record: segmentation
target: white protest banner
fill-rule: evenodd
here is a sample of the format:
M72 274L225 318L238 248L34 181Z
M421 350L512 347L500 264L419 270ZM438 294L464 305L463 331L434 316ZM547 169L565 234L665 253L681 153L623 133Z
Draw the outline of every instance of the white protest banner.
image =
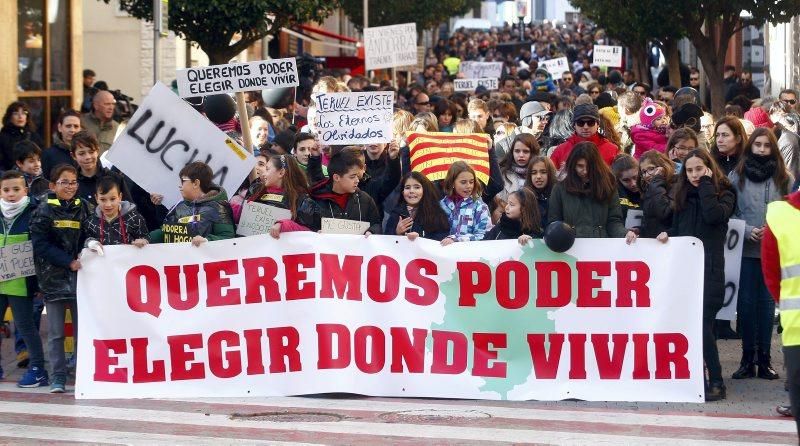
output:
M736 219L729 219L724 253L725 261L725 295L722 308L717 313L716 319L725 320L732 320L736 319L739 285L746 224L744 220Z
M391 142L392 134L391 128L394 102L393 92L380 92L322 93L314 95L316 113L313 117L313 122L322 144L333 145L383 143Z
M243 91L249 91L299 86L299 79L295 57L270 60L179 69L175 72L179 94L182 97L204 96L214 94L228 94Z
M345 234L362 235L371 227L369 222L323 217L321 220L321 232L325 234Z
M484 78L482 79L453 79L454 87L454 91L470 91L474 92L476 88L480 86L484 86L488 91L493 91L498 89L498 78Z
M622 62L623 48L620 46L594 45L593 50L593 63L599 66L614 67L622 67Z
M370 70L417 65L417 37L416 22L403 24L368 28L364 28L364 45L366 70Z
M459 72L463 74L463 78L469 79L490 78L499 78L502 76L503 64L502 62L489 62L463 61L459 67Z
M291 219L291 210L256 202L249 201L243 204L242 211L239 222L237 226L236 234L244 236L250 236L267 234L273 224L280 220Z
M545 68L551 76L555 79L559 79L564 72L570 71L569 65L568 61L566 57L559 57L561 58L552 59L539 62L539 67Z
M171 91L161 82L155 84L130 120L125 130L109 149L108 158L111 163L148 192L164 195L163 205L170 208L181 201L181 195L178 188L180 180L178 174L185 165L195 161L202 161L210 166L214 174L213 181L227 191L229 197L234 195L255 164L255 157L243 148Z
M551 252L539 238L522 247L516 240L459 243L444 248L436 241L393 236L331 235L293 231L276 240L266 235L210 242L198 248L185 244L151 244L142 249L129 246L107 246L104 256L84 255L78 276L79 348L75 398L181 398L267 396L346 392L379 396L486 399L703 402L702 316L703 246L696 238L675 237L667 244L641 239L629 246L621 239L578 239L567 253Z
M33 252L33 246L31 241L10 244L0 247L0 281L6 281L21 277L26 277L35 275Z

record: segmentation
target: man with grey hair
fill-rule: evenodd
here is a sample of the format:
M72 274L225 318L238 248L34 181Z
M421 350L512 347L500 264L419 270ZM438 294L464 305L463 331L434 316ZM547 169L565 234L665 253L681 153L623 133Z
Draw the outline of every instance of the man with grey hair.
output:
M119 125L113 118L114 113L116 106L116 101L113 95L109 92L104 90L99 90L95 95L92 102L92 111L81 116L81 122L82 128L94 134L97 138L100 144L99 156L108 150L114 141Z

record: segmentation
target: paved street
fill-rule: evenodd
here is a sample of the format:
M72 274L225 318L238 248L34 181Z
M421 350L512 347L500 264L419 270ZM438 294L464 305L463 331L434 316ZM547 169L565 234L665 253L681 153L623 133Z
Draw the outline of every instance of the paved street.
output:
M2 346L2 363L8 377L0 383L0 444L220 444L435 444L439 445L496 444L694 445L797 444L793 421L776 415L775 405L788 400L781 380L727 380L728 399L719 403L696 404L578 402L511 402L360 397L356 395L333 395L287 398L172 400L115 400L75 401L72 394L50 395L47 388L31 390L16 389L15 383L21 372L15 365L11 342L7 339ZM725 376L733 372L738 364L739 341L719 341ZM774 363L776 370L783 371L776 337Z

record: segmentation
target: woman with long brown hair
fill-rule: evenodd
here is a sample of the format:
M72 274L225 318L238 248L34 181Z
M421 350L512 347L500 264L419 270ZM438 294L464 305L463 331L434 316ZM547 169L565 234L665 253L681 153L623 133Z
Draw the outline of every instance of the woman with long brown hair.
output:
M737 308L738 323L742 333L742 355L739 369L732 375L733 379L757 377L770 380L780 378L771 366L771 340L775 303L766 286L761 266L761 242L765 231L767 206L770 202L781 200L789 193L794 178L787 171L776 137L770 129L761 127L755 129L736 168L728 175L737 193L736 217L745 221L744 247L741 267Z
M713 158L706 150L698 149L688 154L676 184L673 212L673 221L670 229L659 234L657 239L663 243L667 243L669 236L687 236L696 237L702 241L705 254L704 260L703 325L703 354L708 374L705 396L706 401L716 401L726 398L726 393L713 326L716 315L722 306L725 292L724 257L724 248L727 232L727 225L736 205L736 199L729 180L722 172Z

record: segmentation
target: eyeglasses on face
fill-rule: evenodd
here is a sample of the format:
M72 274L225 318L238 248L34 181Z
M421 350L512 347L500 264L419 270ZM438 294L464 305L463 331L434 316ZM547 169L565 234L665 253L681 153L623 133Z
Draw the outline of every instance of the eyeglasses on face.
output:
M600 91L598 90L591 90L590 93L590 95L599 95L600 93Z
M575 125L579 127L591 127L595 125L597 121L592 119L582 119L575 121Z
M63 187L75 187L79 184L77 183L79 182L75 181L60 180L56 182L57 185Z
M797 102L797 100L795 99L785 99L781 101L790 105L795 105Z
M417 102L416 105L421 106L426 106L430 105L430 102Z
M690 77L690 81L699 81L699 77Z

